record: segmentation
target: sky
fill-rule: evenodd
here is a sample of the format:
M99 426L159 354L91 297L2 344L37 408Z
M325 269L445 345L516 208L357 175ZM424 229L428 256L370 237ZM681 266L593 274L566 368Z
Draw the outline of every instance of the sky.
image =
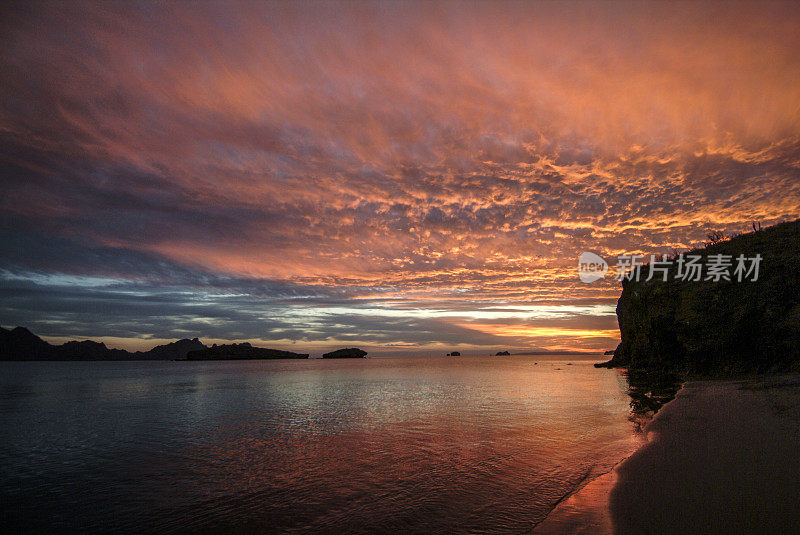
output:
M91 338L120 348L145 349L171 339L197 336L207 342L248 341L258 345L314 353L357 345L375 354L612 349L619 342L615 306L621 287L612 277L587 285L577 278L577 257L588 250L612 261L619 254L655 254L698 246L709 231L742 232L756 219L764 225L800 218L800 6L791 3L499 2L84 3L34 2L3 5L0 21L0 325L24 325L52 342Z

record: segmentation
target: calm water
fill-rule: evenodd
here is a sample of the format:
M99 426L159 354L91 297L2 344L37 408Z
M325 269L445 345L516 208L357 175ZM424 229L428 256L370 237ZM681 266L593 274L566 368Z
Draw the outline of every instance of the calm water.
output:
M638 446L625 379L617 372L592 368L590 361L517 356L482 358L384 358L326 361L54 363L0 363L0 485L3 531L71 531L100 530L122 532L255 531L301 533L427 533L525 533L545 517L557 502L583 481L605 471Z

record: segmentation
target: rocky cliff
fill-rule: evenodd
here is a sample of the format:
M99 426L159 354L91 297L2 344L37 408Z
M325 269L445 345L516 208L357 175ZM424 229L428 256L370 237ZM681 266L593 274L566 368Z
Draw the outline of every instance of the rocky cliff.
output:
M791 370L797 369L800 362L800 220L741 235L685 254L701 255L703 264L708 264L711 255L731 255L732 261L731 274L740 255L750 258L758 254L762 257L757 280L708 280L690 281L676 280L677 266L674 262L665 282L658 276L647 282L648 267L643 267L640 281L626 280L616 309L622 341L607 365L628 367L634 369L675 370L704 375Z

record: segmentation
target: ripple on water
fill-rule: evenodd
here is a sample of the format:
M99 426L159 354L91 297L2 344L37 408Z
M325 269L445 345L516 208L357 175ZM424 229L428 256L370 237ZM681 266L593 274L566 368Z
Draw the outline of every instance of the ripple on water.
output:
M50 363L46 366L4 362L0 382L0 414L6 423L0 453L3 504L18 514L3 516L6 530L79 530L115 527L117 532L220 530L253 530L294 533L331 532L370 533L402 530L408 533L443 533L489 531L497 534L530 531L560 500L588 477L607 469L635 448L637 440L629 415L628 385L620 374L591 367L591 362L562 357L552 359L521 357L498 359L377 358L354 361L295 361L195 363Z

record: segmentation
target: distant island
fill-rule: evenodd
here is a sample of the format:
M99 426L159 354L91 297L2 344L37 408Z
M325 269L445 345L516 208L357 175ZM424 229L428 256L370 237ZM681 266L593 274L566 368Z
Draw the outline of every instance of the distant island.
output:
M255 347L248 343L242 343L238 344L232 344L214 345L209 348L200 349L189 351L186 355L186 360L194 361L201 360L246 360L269 359L308 359L310 354L303 354L273 349Z
M125 350L108 348L104 343L89 340L81 341L70 341L60 345L50 344L23 327L17 327L10 330L0 327L0 360L7 361L112 361L135 360L172 360L185 358L188 352L195 350L207 349L205 345L200 342L198 338L181 340L157 346L148 351L129 352Z
M24 327L17 327L11 330L0 327L0 361L77 361L176 360L196 361L217 360L299 359L308 359L310 355L306 353L300 353L252 346L250 343L228 344L206 346L197 338L180 340L157 346L148 351L129 352L125 350L108 348L104 343L90 340L80 341L70 341L60 345L50 344ZM324 354L322 358L363 358L368 353L358 348L347 348Z
M358 348L348 348L344 349L341 349L323 354L323 359L348 358L364 358L368 353Z
M781 224L725 239L718 234L706 247L685 254L701 255L703 264L713 255L729 255L735 267L737 256L753 257L758 254L763 258L757 280L684 281L675 279L677 267L674 262L666 282L658 278L623 281L623 290L616 309L622 339L610 361L595 366L660 371L675 371L699 376L790 371L800 370L800 220ZM646 265L641 273L648 273Z

